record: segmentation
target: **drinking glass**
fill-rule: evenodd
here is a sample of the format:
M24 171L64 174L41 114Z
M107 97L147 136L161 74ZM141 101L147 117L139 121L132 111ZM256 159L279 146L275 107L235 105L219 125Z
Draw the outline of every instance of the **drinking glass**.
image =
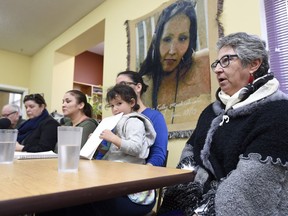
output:
M18 131L17 129L0 129L0 163L3 164L9 164L13 163L14 159L14 155Z
M59 126L58 129L58 171L61 172L77 172L78 170L79 161L81 144L83 128L82 127L64 126Z

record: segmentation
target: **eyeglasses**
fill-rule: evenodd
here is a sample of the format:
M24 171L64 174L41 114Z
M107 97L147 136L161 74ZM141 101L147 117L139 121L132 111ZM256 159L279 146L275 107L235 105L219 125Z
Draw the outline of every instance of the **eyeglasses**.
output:
M234 57L238 57L238 55L236 54L232 54L234 55L224 55L223 58L222 56L220 60L217 60L211 64L211 68L215 73L215 67L216 69L218 62L222 68L224 68L228 66L229 66L230 62L230 60Z
M137 85L137 83L135 82L130 82L122 81L118 84L123 85Z
M14 111L8 114L5 114L1 115L1 117L6 118L7 118L11 115L16 113L18 111Z

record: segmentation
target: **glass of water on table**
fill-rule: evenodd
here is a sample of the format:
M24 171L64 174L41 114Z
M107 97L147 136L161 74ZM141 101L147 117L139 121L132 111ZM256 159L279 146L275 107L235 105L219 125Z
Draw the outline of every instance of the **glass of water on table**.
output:
M61 172L77 172L78 170L79 161L81 144L83 128L82 127L64 126L59 126L58 129L58 171Z
M17 129L0 129L0 164L12 164L14 159L14 155L16 142L18 131Z

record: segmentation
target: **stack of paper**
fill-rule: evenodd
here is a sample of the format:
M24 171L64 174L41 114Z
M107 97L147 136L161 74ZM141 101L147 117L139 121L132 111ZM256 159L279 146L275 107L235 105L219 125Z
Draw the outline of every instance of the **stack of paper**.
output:
M14 152L14 159L20 159L18 160L25 159L38 159L53 158L57 158L58 156L57 154L52 151L47 151L43 152Z

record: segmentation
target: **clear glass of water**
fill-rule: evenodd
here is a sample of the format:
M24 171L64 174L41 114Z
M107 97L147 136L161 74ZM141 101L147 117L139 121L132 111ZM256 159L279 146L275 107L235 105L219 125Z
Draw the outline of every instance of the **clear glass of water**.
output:
M58 129L58 171L61 172L77 172L78 170L79 161L81 144L83 128L82 127L64 126L59 126Z
M14 159L14 155L18 131L17 129L0 129L0 164L9 164L13 163Z

